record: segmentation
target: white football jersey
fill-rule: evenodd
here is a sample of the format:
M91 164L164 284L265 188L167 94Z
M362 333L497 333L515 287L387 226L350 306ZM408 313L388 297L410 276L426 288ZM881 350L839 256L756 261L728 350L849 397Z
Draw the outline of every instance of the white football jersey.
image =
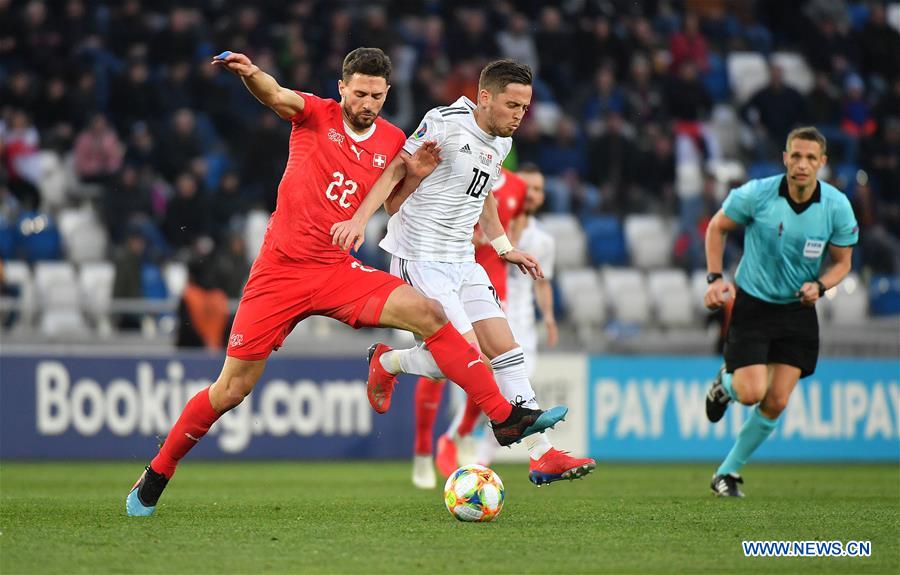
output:
M476 105L465 97L460 97L452 106L434 108L427 113L417 130L407 139L404 150L412 155L425 141L436 141L441 150L442 161L437 167L404 202L399 211L389 219L386 237L378 244L389 253L407 260L461 263L474 261L473 228L478 221L486 198L500 174L501 165L512 146L512 138L492 136L479 129L472 112Z
M534 280L528 275L522 274L517 266L509 264L507 268L507 316L511 325L524 326L534 326L535 316ZM552 279L555 261L555 240L551 235L538 226L537 221L534 217L529 217L527 225L523 231L517 244L517 248L534 256L540 263L546 279Z

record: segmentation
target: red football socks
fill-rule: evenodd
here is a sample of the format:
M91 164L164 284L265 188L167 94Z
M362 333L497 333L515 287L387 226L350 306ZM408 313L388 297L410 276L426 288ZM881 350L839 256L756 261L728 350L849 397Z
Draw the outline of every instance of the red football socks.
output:
M191 398L186 405L182 413L166 438L157 456L152 460L150 465L153 470L171 479L179 462L199 441L208 431L211 426L221 415L212 408L209 396L209 386Z
M464 413L457 429L458 436L462 437L471 433L481 414L481 411L475 402L469 397L467 397Z
M476 346L469 343L449 322L424 341L431 352L437 365L445 375L463 389L493 422L504 422L511 414L512 406L502 395L490 371L485 364Z
M432 441L434 424L440 405L441 398L445 383L444 379L436 380L424 377L420 377L417 382L415 393L415 433L414 454L419 455L431 455L433 451Z

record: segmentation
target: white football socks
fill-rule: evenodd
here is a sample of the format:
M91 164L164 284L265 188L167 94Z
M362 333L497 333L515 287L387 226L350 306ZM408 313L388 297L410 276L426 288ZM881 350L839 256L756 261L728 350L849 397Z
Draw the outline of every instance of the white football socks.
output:
M408 349L388 351L380 356L380 361L385 370L392 374L405 373L423 376L433 379L440 379L446 377L437 365L431 353L423 343Z
M494 375L503 396L512 401L516 401L519 396L525 401L524 406L534 410L539 408L533 389L528 378L523 351L521 347L517 347L497 356L491 362L494 371ZM540 459L552 446L544 432L525 437L523 441L527 448L532 459Z

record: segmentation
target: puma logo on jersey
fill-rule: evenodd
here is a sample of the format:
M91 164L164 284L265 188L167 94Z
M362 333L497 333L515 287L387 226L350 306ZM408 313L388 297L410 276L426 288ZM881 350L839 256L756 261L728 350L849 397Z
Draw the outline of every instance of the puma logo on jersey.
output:
M350 148L356 155L358 161L360 161L362 151L358 149L355 145L356 144L352 144L351 143Z
M483 363L481 359L479 358L477 359L472 361L467 364L467 368L471 368L473 366L478 363Z

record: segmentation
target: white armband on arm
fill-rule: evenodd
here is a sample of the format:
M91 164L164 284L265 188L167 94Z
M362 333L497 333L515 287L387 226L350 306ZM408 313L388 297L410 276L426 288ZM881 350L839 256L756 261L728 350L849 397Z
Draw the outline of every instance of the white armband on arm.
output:
M515 249L505 233L504 234L490 241L497 254L501 257L507 253Z

